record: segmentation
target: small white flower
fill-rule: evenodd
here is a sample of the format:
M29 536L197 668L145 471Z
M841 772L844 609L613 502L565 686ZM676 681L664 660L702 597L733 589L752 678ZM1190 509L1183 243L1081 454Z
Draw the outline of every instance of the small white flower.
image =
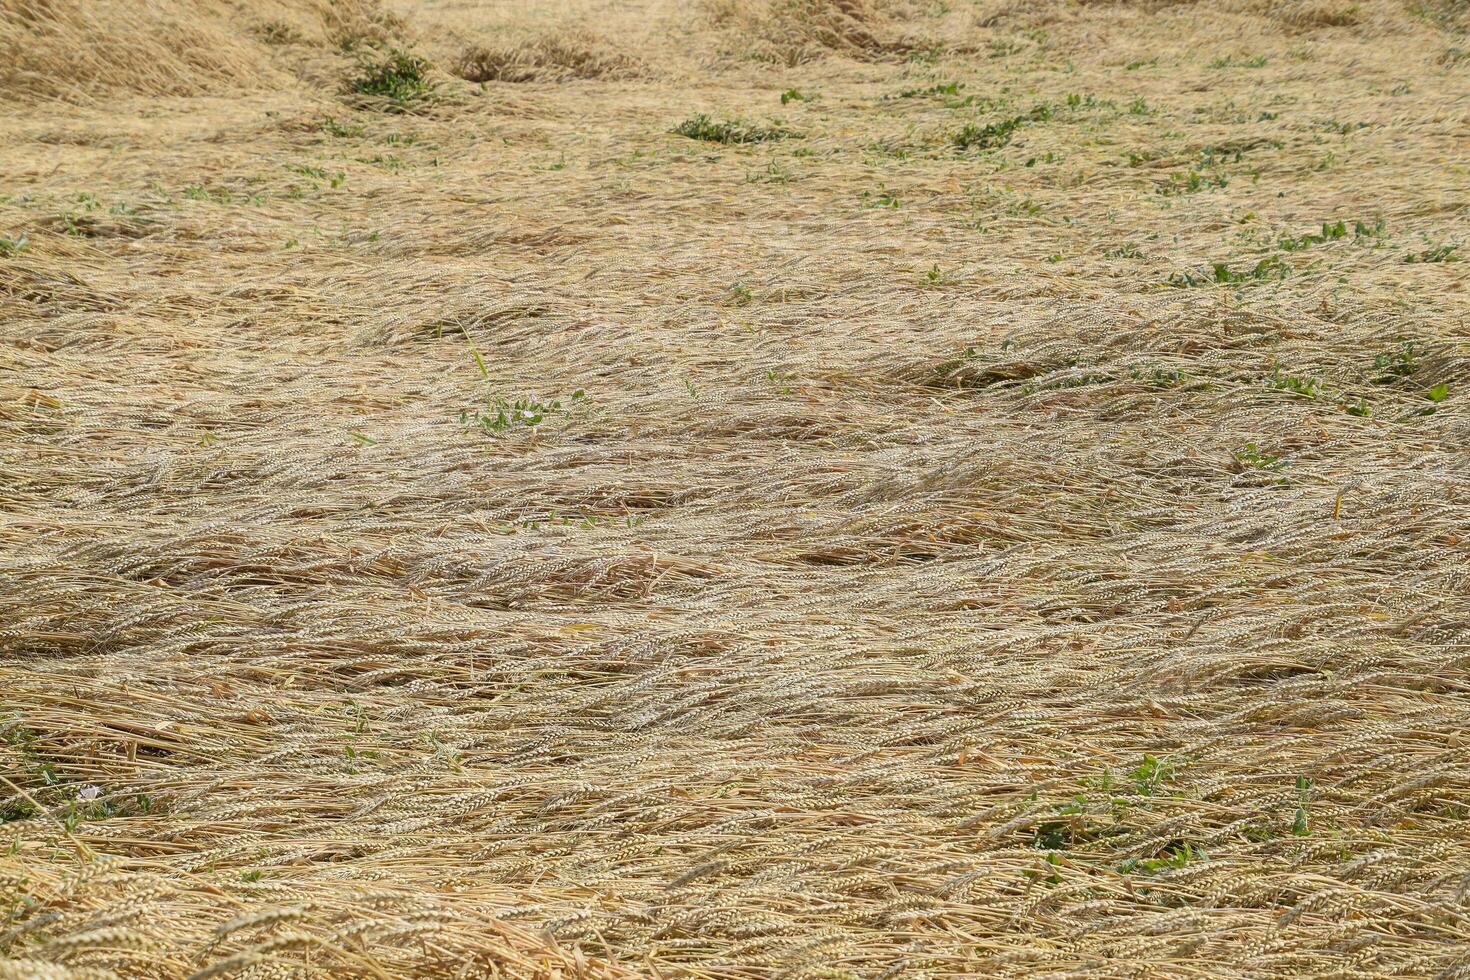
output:
M97 799L101 794L101 788L95 785L88 785L80 790L77 795L77 801L89 802Z

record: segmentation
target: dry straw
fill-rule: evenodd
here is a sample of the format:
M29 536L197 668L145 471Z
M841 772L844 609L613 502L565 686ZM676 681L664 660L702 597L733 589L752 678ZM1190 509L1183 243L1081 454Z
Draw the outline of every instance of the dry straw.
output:
M1445 977L1470 976L1470 508L1470 335L1466 316L1466 43L1463 5L1427 2L886 4L841 0L524 4L0 0L0 751L0 977Z

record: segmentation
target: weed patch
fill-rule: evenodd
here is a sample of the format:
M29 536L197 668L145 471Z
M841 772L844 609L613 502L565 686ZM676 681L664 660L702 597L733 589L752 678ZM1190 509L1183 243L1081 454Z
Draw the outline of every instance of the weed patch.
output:
M1047 106L1041 105L1034 108L1027 114L1014 116L1003 120L983 125L974 123L968 124L953 137L953 144L962 151L974 149L985 150L999 148L1009 143L1016 131L1029 124L1050 119L1053 111Z
M485 409L466 410L460 413L459 423L468 428L476 428L488 433L501 433L514 428L534 428L542 424L547 418L566 412L560 400L543 401L534 396L509 401L497 395ZM571 404L583 403L586 399L586 393L580 389L572 393Z
M1242 284L1286 279L1290 274L1292 268L1278 256L1269 256L1247 270L1233 271L1227 263L1214 263L1209 274L1204 276L1197 276L1192 273L1177 274L1170 277L1167 284L1178 287L1193 287L1214 284Z
M1265 67L1268 62L1267 56L1263 55L1245 57L1231 56L1218 57L1211 62L1210 67L1214 69L1229 69L1233 68L1254 69Z
M1458 244L1444 244L1446 245L1433 246L1427 249L1405 255L1403 261L1408 264L1431 263L1444 263L1460 261L1457 253L1460 247Z
M364 65L361 72L351 83L352 90L357 94L383 100L400 107L425 98L432 92L433 86L428 76L430 65L425 59L403 51L392 51L385 61Z
M691 139L728 145L737 144L754 144L791 138L794 134L780 127L763 127L736 120L717 121L705 114L699 114L682 122L672 131L676 134Z

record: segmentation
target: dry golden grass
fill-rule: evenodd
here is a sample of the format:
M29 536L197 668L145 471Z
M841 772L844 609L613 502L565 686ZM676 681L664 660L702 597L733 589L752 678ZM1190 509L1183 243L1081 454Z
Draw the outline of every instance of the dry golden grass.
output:
M1463 3L765 0L543 4L0 0L0 459L0 977L1470 977L1470 324L1467 320L1470 50ZM396 50L432 63L425 93L358 84ZM671 133L699 113L778 140L722 145ZM523 403L560 403L533 426Z

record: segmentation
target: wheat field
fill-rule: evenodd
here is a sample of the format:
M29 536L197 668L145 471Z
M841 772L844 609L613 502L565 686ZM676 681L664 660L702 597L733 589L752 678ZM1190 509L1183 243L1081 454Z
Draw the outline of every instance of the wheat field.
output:
M1470 977L1470 10L1462 0L497 0L0 0L0 930L0 978L512 977L517 978Z

